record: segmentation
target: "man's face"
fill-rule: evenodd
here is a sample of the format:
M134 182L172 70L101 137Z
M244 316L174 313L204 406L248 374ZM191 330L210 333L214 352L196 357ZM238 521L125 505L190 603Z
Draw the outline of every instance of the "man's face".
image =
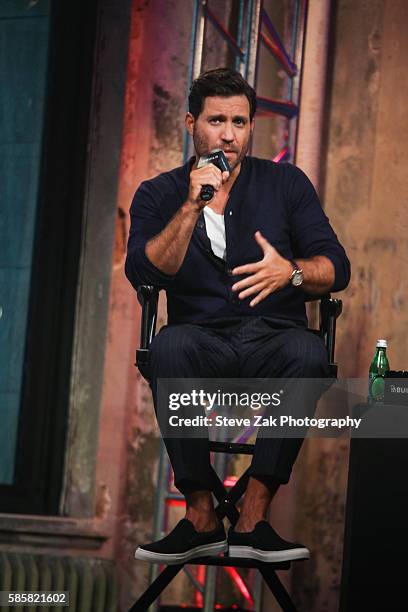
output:
M203 109L196 120L189 112L186 117L186 127L193 139L195 150L198 157L207 154L214 149L223 149L232 170L238 166L247 153L254 123L250 121L249 110L249 102L245 94L228 97L215 96L205 98Z

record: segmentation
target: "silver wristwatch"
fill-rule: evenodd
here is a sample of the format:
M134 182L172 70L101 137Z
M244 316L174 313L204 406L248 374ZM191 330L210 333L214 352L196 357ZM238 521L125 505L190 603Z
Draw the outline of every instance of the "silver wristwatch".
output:
M289 260L292 265L293 269L290 279L291 284L295 287L299 287L303 282L303 270L299 268L295 261L291 260Z

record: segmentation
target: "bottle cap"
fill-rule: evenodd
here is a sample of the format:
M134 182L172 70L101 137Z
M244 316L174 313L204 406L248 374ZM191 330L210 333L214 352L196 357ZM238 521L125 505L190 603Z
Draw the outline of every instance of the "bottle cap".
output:
M388 344L386 339L378 339L377 342L376 346L382 348L387 348Z

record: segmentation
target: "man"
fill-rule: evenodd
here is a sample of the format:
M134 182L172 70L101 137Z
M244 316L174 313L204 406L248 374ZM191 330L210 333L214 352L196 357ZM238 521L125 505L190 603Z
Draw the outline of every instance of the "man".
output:
M183 166L141 184L132 202L126 273L133 286L153 284L167 291L168 323L154 338L151 348L151 386L157 414L157 380L161 378L281 378L322 378L328 376L327 356L322 339L306 330L305 294L320 294L345 289L350 279L350 264L321 207L313 186L300 169L288 164L279 164L246 156L254 126L257 94L236 71L220 68L203 74L192 84L185 125L193 139L196 156ZM169 564L229 550L229 554L269 561L308 558L310 552L303 545L284 541L265 520L270 503L279 486L288 482L291 470L301 445L301 439L267 439L258 435L250 470L250 476L238 523L227 536L215 513L211 491L212 483L207 439L165 439L177 486L186 497L186 517L162 540L137 548L136 558ZM197 169L198 158L217 148L224 150L231 172L221 172L213 163ZM216 192L208 203L199 197L203 185L211 185ZM307 410L314 412L316 401Z

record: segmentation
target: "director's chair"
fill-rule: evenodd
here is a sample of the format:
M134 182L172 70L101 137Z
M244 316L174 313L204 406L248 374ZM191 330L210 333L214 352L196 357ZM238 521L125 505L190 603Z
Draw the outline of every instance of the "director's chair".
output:
M191 565L222 566L258 569L275 598L284 612L296 612L296 608L288 593L276 574L276 570L288 570L293 561L275 563L263 562L251 559L242 559L226 555L217 557L201 557L186 562ZM137 295L142 308L140 346L136 352L136 365L144 378L149 382L149 348L155 334L157 318L158 289L149 285L143 285L138 288ZM326 295L317 297L312 295L307 301L320 300L319 309L319 330L310 330L324 338L326 348L331 377L336 378L337 374L337 365L334 361L336 322L342 311L342 301ZM213 494L218 502L215 511L221 522L226 516L233 526L238 522L239 514L236 504L245 492L249 477L247 468L228 492L213 468L214 476L214 487ZM129 612L141 612L147 610L152 603L157 599L165 588L182 569L185 563L170 565L165 568L129 610ZM210 452L252 455L254 451L254 444L214 441L209 441Z

